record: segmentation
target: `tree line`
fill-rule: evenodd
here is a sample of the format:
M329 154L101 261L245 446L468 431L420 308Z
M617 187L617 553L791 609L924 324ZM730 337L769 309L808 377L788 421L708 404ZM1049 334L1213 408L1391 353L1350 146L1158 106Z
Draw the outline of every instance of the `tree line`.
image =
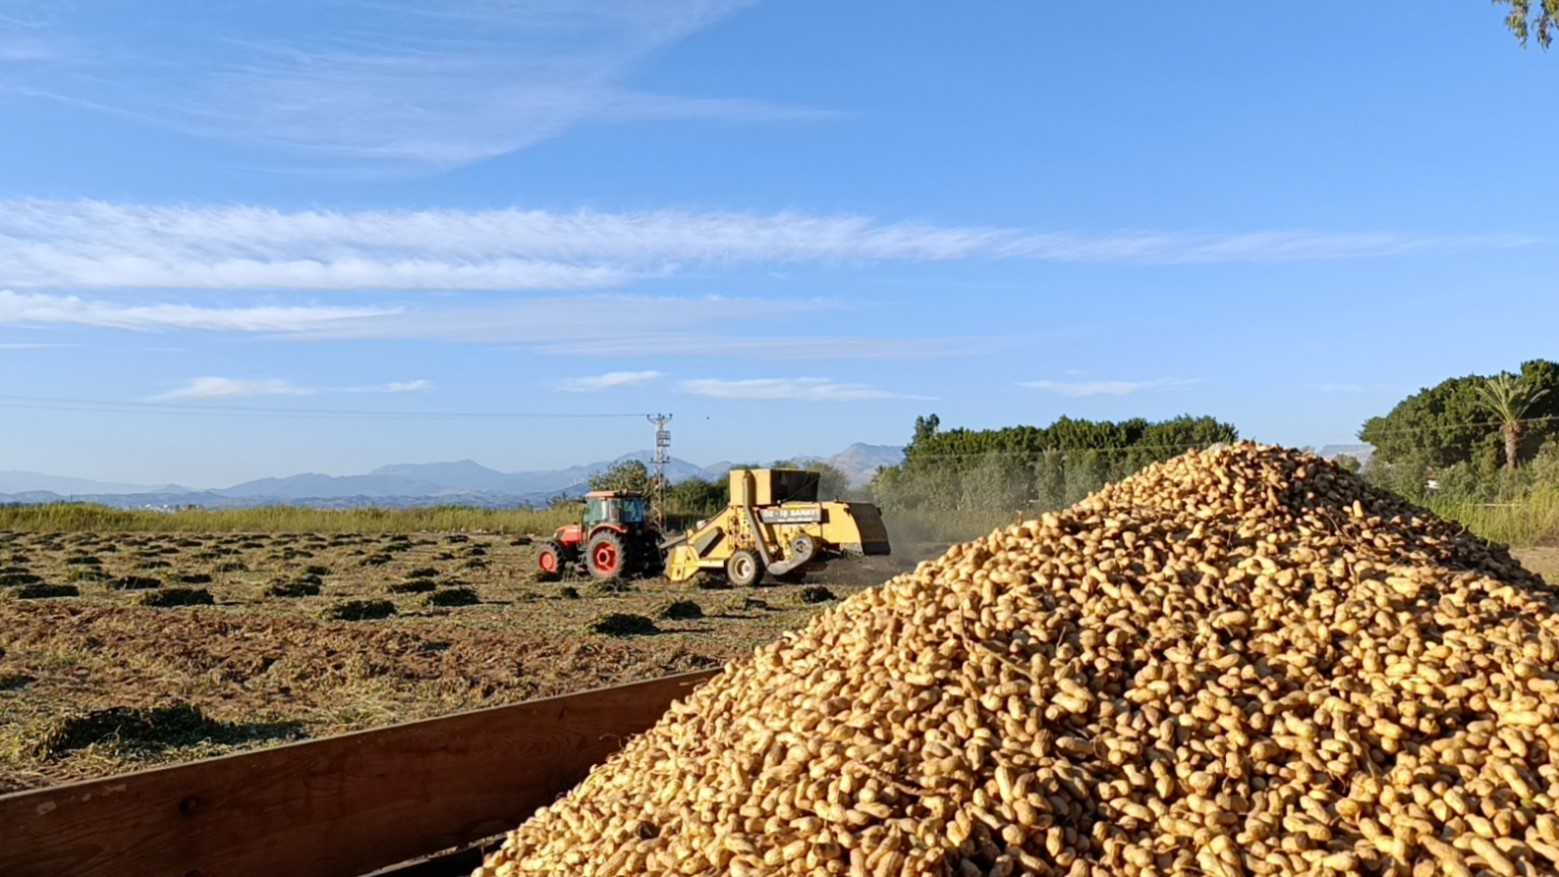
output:
M1374 446L1375 452L1365 475L1410 499L1423 500L1433 493L1483 501L1502 501L1518 497L1540 483L1559 483L1559 383L1559 364L1538 358L1521 364L1518 370L1491 375L1475 374L1450 378L1408 396L1383 415L1369 419L1359 433L1360 439Z

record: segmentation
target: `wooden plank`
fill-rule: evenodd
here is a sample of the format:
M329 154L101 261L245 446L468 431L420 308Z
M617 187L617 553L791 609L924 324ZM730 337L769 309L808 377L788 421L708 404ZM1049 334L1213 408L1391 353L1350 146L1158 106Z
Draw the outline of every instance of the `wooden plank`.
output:
M475 842L510 829L575 784L633 735L654 724L671 703L719 671L707 671L417 722L248 753L0 797L0 876L21 877L168 875L175 877L350 877Z

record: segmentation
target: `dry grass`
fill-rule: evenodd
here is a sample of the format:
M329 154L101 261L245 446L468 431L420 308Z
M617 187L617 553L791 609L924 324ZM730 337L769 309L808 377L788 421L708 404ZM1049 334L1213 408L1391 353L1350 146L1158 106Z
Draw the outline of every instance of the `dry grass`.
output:
M494 533L30 532L0 531L0 792L38 786L571 691L719 665L796 626L824 607L801 601L802 584L722 591L717 602L689 586L643 580L624 590L590 588L578 579L549 585L534 581L534 547ZM147 746L143 734L106 735L78 748L44 755L38 744L78 717L164 715L184 703L209 720ZM703 601L704 617L659 620L657 635L618 639L584 632L610 612L655 617L673 600ZM837 565L814 579L844 597L914 564L914 554ZM150 608L138 601L203 576L215 605ZM381 620L335 621L323 617L330 608L352 600L391 602L397 614ZM43 584L72 583L80 596L17 600L15 593L35 578ZM403 592L394 585L428 581L431 592ZM72 581L71 570L101 570L101 577ZM431 601L440 591L462 594Z

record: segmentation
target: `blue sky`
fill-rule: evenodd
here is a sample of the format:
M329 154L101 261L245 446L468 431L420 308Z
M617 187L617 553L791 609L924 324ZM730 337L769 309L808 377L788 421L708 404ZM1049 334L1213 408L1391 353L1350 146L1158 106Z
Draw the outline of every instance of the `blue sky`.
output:
M854 440L900 445L918 413L974 427L1080 418L1215 414L1254 438L1298 445L1350 441L1362 420L1441 378L1553 356L1559 185L1544 152L1559 136L1547 97L1559 91L1559 55L1518 47L1487 2L1071 4L621 2L332 0L257 4L217 0L0 1L0 468L202 487L297 471L356 473L386 463L472 458L500 469L559 467L649 446L643 412L672 411L675 454L699 462L836 451ZM519 418L526 413L636 416Z

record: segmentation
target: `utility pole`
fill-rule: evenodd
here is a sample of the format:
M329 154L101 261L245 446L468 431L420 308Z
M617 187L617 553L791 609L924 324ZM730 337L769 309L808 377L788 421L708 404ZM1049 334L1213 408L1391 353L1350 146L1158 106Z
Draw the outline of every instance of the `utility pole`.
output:
M655 452L652 460L655 470L655 492L654 515L656 523L659 527L664 528L666 481L666 471L670 458L670 446L671 438L668 426L672 419L670 414L647 415L647 420L656 426L655 439Z

